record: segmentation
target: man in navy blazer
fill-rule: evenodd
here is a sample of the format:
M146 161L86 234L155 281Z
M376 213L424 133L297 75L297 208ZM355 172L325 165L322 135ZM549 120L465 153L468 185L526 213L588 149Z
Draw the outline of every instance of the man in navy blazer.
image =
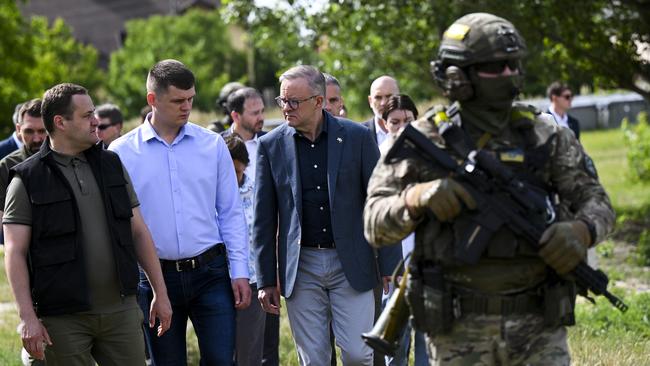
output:
M378 148L369 130L353 122L335 117L323 110L325 102L325 78L315 67L302 65L290 69L280 76L281 90L277 101L287 122L259 139L256 178L253 242L257 256L258 298L266 312L279 313L281 293L286 299L287 310L301 365L329 365L330 361L329 326L331 320L337 343L341 349L343 365L372 365L372 350L362 342L360 335L372 328L374 303L372 290L378 283L380 276L389 276L401 257L401 247L390 247L379 253L379 267L372 249L363 236L362 212L366 196L367 183L379 156ZM279 275L280 292L275 288Z
M16 130L10 136L5 139L0 141L0 160L14 151L19 149L22 145L22 141L19 132L19 122L21 118L19 112L23 103L21 103L16 106L15 111L12 117L14 125L16 126Z

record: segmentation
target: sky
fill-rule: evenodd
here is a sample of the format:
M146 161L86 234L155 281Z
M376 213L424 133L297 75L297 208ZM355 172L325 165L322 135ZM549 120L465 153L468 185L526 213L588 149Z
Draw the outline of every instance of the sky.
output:
M327 4L329 0L295 0L295 4L302 6L307 8L308 13L315 13L323 9ZM290 6L286 0L254 0L255 5L259 7L261 6L265 7L274 8L278 7L281 8L289 8Z

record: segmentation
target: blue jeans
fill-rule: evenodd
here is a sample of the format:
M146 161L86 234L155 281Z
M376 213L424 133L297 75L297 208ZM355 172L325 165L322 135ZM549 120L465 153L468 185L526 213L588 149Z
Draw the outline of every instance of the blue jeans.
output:
M145 317L145 338L154 366L183 366L187 365L186 336L187 318L191 320L198 339L201 360L200 365L218 366L223 365L232 366L235 343L235 311L233 294L225 255L220 255L196 269L182 272L172 270L162 271L173 311L170 329L161 337L156 336L157 329L148 327L149 308L153 294L150 284L141 271L138 300Z

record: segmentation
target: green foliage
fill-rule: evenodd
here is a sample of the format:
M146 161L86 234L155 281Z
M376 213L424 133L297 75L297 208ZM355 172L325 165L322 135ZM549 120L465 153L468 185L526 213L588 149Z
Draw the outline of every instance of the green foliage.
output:
M595 306L585 302L577 307L577 324L585 330L593 335L606 335L609 337L615 337L620 334L631 333L650 340L650 293L643 293L637 294L627 293L614 289L615 294L621 297L628 304L629 309L625 314L612 307L607 300L602 297L598 297Z
M93 46L80 43L74 39L70 27L66 25L62 19L58 18L49 27L47 18L38 16L31 17L32 51L35 56L35 68L27 69L31 90L39 91L39 95L51 86L64 82L76 83L85 87L92 93L102 86L104 79L104 74L98 67L98 52Z
M12 129L10 117L13 113L16 104L27 99L30 95L24 88L29 79L25 69L34 67L34 58L29 49L30 37L27 23L22 18L14 0L0 0L0 86L0 121L1 119L0 130L3 135Z
M631 175L632 178L643 182L650 182L650 126L648 122L648 114L643 112L638 115L638 123L632 126L627 119L624 119L622 126L624 133L625 140L628 145L628 150L627 157Z
M528 55L525 61L526 80L525 95L544 95L546 86L556 79L566 80L575 91L585 85L592 89L618 87L636 91L650 99L650 91L637 81L650 81L650 64L639 57L636 46L650 41L650 12L645 11L641 2L596 0L576 2L567 7L565 0L545 0L541 1L461 0L456 1L370 0L330 1L321 9L304 8L306 1L279 1L276 9L255 6L253 2L244 0L225 0L224 4L229 21L235 21L251 32L255 46L274 50L264 62L271 61L282 69L297 63L309 62L334 75L341 81L347 106L356 112L368 111L366 98L371 80L383 74L394 75L401 85L401 90L419 100L430 100L439 95L429 75L429 62L435 58L442 33L458 17L471 12L490 12L512 21L527 41ZM318 55L316 59L310 54L310 50Z
M245 72L245 63L243 54L233 48L226 28L218 11L191 10L181 16L155 16L145 19L132 20L126 23L127 36L123 48L115 52L111 56L108 74L109 91L129 117L137 115L141 107L146 104L146 77L149 69L157 62L164 59L176 59L184 63L195 74L197 95L194 100L194 107L205 111L214 110L214 103L222 86L228 81L241 79Z
M0 128L3 134L13 130L10 117L13 113L16 104L32 98L40 97L47 88L62 82L72 82L80 84L92 91L101 85L103 74L97 67L97 51L91 46L83 45L72 37L71 30L62 20L56 19L50 27L45 17L33 17L29 23L23 19L14 0L0 0L0 85L0 114L2 121Z
M637 244L636 252L637 258L637 262L639 265L650 266L650 230L647 229L642 231Z
M599 244L596 248L597 254L602 257L605 258L609 258L613 256L614 250L613 252L614 243L610 241L606 241L606 242Z

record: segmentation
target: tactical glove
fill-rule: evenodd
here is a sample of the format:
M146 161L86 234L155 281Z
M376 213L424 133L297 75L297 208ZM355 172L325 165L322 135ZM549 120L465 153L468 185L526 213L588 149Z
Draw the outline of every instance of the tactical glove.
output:
M427 208L431 210L440 222L450 221L460 213L462 207L461 202L469 209L475 209L476 205L475 201L465 188L450 178L443 178L427 182L417 184L408 189L406 196L406 205L410 213L417 217L422 215Z
M591 242L591 237L587 225L581 220L555 223L546 229L539 242L542 247L539 253L543 260L559 274L563 275L574 269L586 256L588 248Z

